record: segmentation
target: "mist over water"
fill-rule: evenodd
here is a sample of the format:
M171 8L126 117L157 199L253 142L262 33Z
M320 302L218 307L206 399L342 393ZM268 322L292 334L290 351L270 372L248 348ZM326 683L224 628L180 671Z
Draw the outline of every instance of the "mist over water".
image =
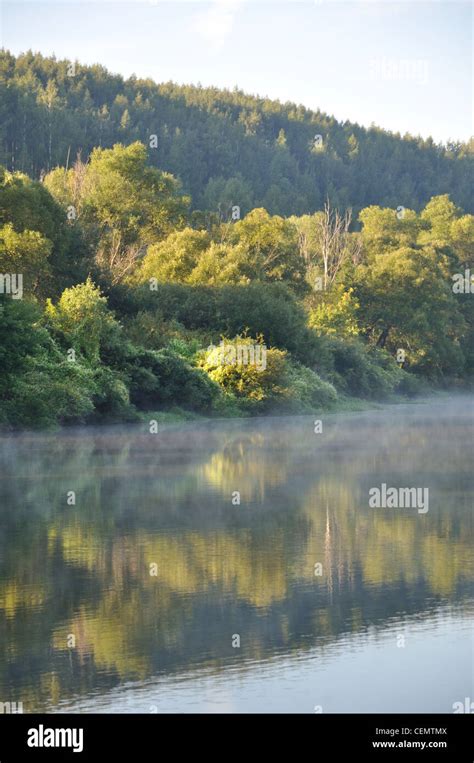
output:
M472 444L474 431L474 399L467 396L321 417L324 431L315 434L315 416L219 421L163 427L150 435L147 424L63 430L59 433L1 436L0 440L0 701L23 701L24 712L73 710L127 712L216 711L381 712L452 712L453 703L473 697L472 644L474 597ZM380 486L429 489L429 509L369 507L369 490ZM240 492L240 504L233 504L234 491Z

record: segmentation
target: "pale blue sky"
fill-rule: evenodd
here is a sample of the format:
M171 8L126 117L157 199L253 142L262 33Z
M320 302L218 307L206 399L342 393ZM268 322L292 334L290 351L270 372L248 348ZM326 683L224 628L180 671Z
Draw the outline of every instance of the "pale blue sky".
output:
M212 0L206 3L195 0L158 0L118 2L111 0L56 0L52 2L2 1L1 45L16 53L30 49L86 63L102 63L112 71L127 76L133 74L162 81L234 87L285 101L294 101L367 126L373 122L387 129L433 137L437 140L467 139L473 134L472 79L472 4L450 0L405 0L395 3L376 0L344 2L340 0Z

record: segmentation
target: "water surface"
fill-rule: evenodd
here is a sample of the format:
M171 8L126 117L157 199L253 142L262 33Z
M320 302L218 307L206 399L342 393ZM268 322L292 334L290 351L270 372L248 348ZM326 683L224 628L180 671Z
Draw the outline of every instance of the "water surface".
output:
M452 712L452 704L474 696L472 646L474 602L472 442L474 417L472 399L465 397L432 403L392 406L369 412L322 417L323 433L314 432L314 416L204 423L166 427L151 435L146 425L68 430L51 434L26 434L0 437L0 701L23 702L24 712L88 711L121 712ZM429 511L369 507L369 489L382 483L397 487L429 488Z

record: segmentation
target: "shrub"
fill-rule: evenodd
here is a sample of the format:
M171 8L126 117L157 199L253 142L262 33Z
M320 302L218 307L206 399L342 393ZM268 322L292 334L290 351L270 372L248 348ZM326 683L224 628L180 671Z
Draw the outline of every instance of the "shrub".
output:
M107 305L107 300L101 293L100 289L88 278L86 282L65 290L62 294L56 306L48 299L45 313L47 324L68 344L91 361L98 361L103 343L111 340L111 336L118 335L120 327Z
M8 390L11 383L10 374L18 375L24 367L29 356L37 354L48 341L49 337L46 330L39 328L37 324L41 317L40 309L33 303L23 300L13 300L10 296L0 297L0 367L2 371L0 378L0 397L3 390Z
M124 326L125 336L136 346L140 346L147 349L158 350L167 347L177 354L191 360L199 349L210 344L213 336L208 332L188 329L175 319L165 321L160 310L151 311L141 310L137 315L126 320Z
M332 368L328 375L329 380L333 382L335 386L345 393L364 398L371 398L380 399L389 395L394 391L403 377L403 372L397 365L392 357L384 351L366 346L359 340L348 340L330 339L328 345L333 357L333 363Z
M267 349L264 345L262 336L255 340L249 337L238 336L231 340L222 338L223 348L219 347L208 349L203 352L199 362L210 378L218 384L226 393L230 393L237 398L243 398L260 403L283 395L285 391L282 386L286 369L285 352L277 349ZM253 350L265 353L262 357L266 361L259 366L256 362L239 362L238 357L243 347L248 354ZM229 351L234 353L234 359L228 357Z
M16 427L45 428L60 423L83 423L92 413L94 409L93 397L95 392L95 382L91 369L78 363L71 363L64 359L60 361L55 353L45 353L28 359L25 370L16 380L6 405L4 417L9 425Z
M414 397L426 393L428 388L426 380L414 374L403 371L403 374L399 383L396 388L397 392L408 397Z
M130 403L130 395L127 387L120 375L104 365L100 365L93 371L95 387L93 398L95 414L108 419L115 420L133 420L137 417Z
M289 402L296 410L326 408L335 402L338 396L335 387L330 383L320 378L312 369L308 368L297 362L287 363L286 381L289 392L287 397Z
M220 287L192 286L172 283L168 284L160 283L153 292L147 287L141 287L135 290L137 310L159 310L165 321L177 320L185 329L210 334L215 342L222 336L236 336L245 332L253 336L262 335L267 346L278 347L289 352L305 364L316 362L320 363L329 362L329 358L323 359L325 348L324 340L320 338L306 325L307 317L304 309L285 285L256 283L245 286L228 286Z
M38 325L41 314L36 306L27 302L15 302L8 298L0 301L0 360L3 372L0 385L0 424L9 427L49 427L59 423L83 422L92 412L94 407L92 398L95 390L95 384L92 371L86 364L69 362L45 329Z
M210 409L214 398L218 393L218 388L202 370L191 367L185 359L168 349L153 351L135 347L128 345L123 351L119 369L129 386L131 403L144 410L172 404L190 408L197 411L206 411Z
M260 335L256 341L249 337L238 336L231 340L223 339L223 346L207 350L202 353L199 362L213 380L217 382L229 400L229 405L233 407L237 406L246 413L268 411L276 408L287 411L300 411L329 406L337 399L337 392L331 384L323 380L312 370L295 361L291 361L286 352L275 348L266 349L265 365L262 361L262 356L258 356L260 363L248 363L228 362L234 359L231 348L235 349L235 359L238 358L238 349L249 348L258 344L263 345L263 339Z

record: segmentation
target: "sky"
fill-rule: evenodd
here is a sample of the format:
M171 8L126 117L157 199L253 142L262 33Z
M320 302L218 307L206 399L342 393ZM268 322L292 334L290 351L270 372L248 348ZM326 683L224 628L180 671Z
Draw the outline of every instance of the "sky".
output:
M249 93L298 103L368 127L372 123L395 132L434 137L435 141L466 140L474 134L472 84L472 3L453 0L403 0L396 2L377 0L212 0L203 3L198 0L94 0L44 2L40 0L1 0L0 44L15 54L30 49L87 64L99 63L124 76L150 77L158 82L167 81L241 89Z

